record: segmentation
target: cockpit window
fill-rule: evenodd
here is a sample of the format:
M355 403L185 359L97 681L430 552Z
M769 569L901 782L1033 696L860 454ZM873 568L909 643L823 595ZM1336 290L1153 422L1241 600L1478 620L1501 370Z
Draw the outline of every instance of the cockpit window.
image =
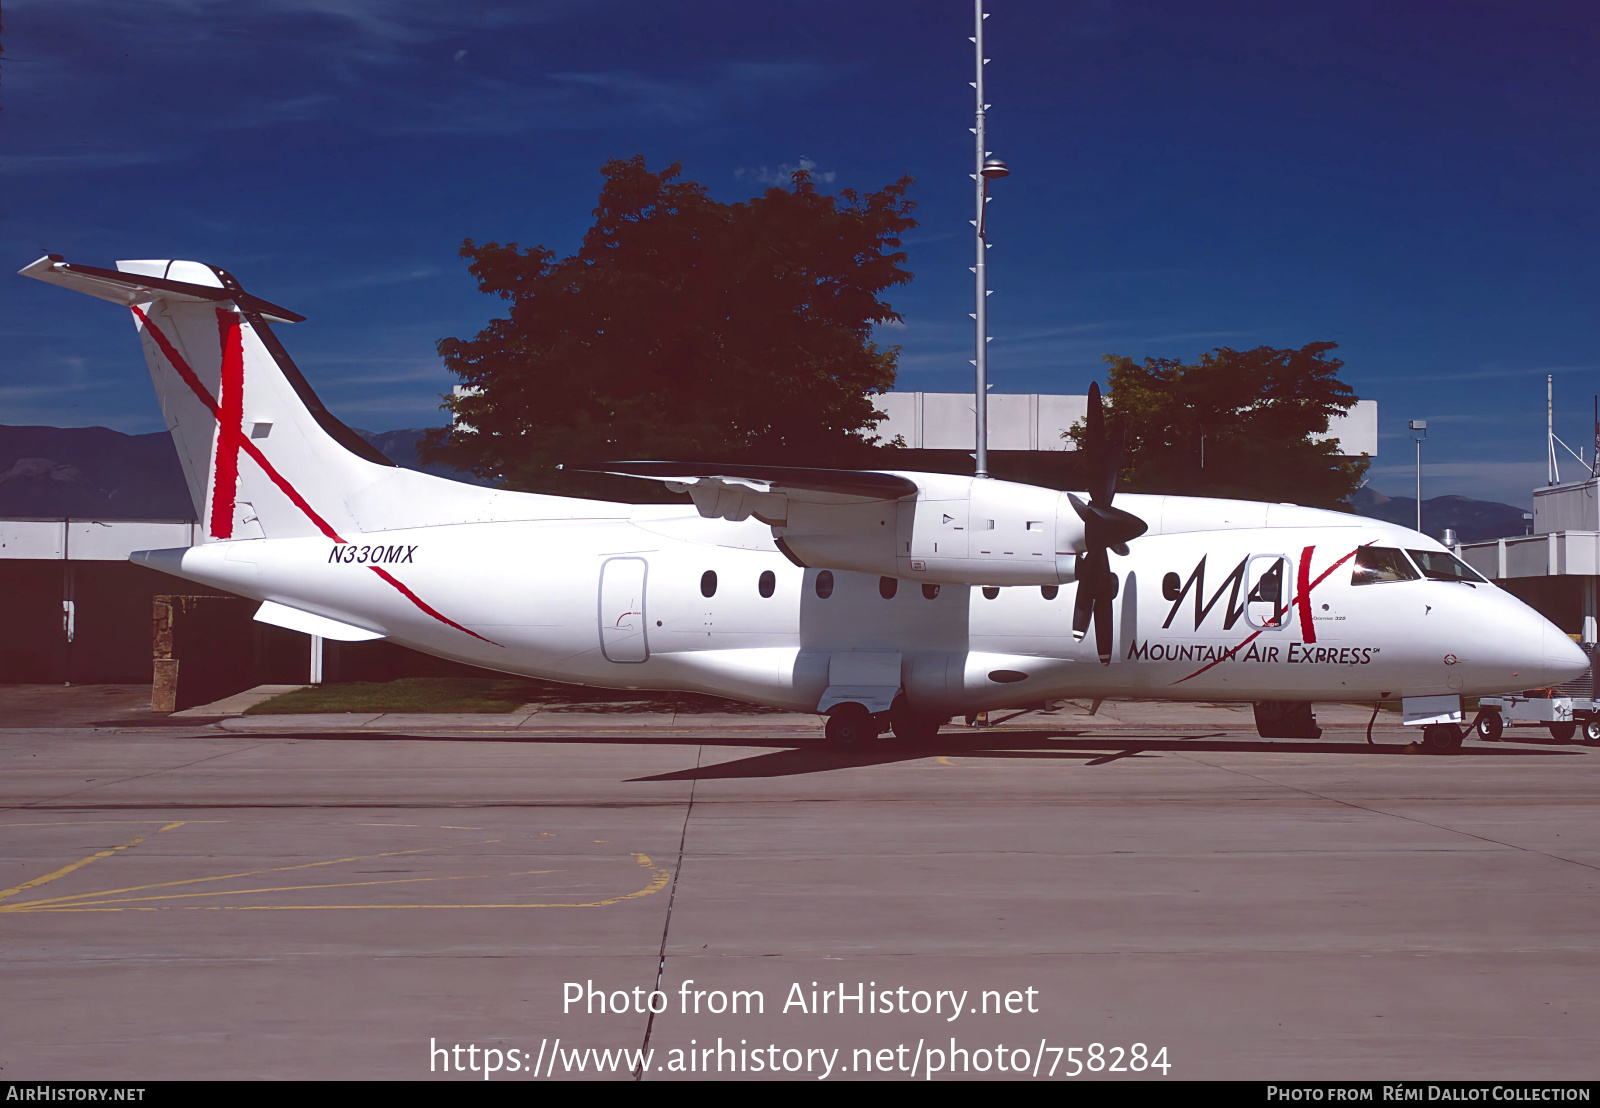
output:
M1365 585L1418 579L1419 575L1399 549L1362 546L1355 554L1352 585Z
M1426 578L1431 580L1480 582L1484 580L1478 573L1450 553L1421 550L1407 550L1408 553Z

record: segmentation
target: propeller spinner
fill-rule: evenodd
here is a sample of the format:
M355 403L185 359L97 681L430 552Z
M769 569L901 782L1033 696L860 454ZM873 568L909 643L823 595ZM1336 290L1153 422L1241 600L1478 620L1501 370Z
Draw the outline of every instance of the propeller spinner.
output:
M1098 656L1102 664L1109 665L1112 651L1113 625L1112 603L1117 591L1117 580L1109 566L1109 550L1125 556L1128 552L1127 542L1146 532L1147 524L1135 515L1111 506L1124 446L1123 427L1117 422L1108 439L1099 387L1096 381L1089 390L1085 443L1091 497L1087 503L1073 494L1067 496L1085 527L1085 551L1078 556L1076 570L1077 585L1072 624L1074 640L1082 641L1093 621Z

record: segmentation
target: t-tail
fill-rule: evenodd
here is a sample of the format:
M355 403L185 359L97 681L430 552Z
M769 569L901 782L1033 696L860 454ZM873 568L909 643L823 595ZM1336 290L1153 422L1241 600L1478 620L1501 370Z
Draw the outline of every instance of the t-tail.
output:
M247 293L227 271L192 261L119 261L115 270L68 263L51 254L22 269L21 274L130 307L167 425L173 437L196 512L208 540L323 535L336 541L341 534L365 529L353 509L349 494L382 481L395 464L327 412L272 332L271 322L300 322L304 317Z

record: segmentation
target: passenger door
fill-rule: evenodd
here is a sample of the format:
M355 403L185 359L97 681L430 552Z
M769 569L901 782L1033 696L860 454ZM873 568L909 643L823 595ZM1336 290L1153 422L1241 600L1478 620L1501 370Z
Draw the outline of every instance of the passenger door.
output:
M649 657L645 598L647 573L647 561L637 557L617 557L609 559L603 564L600 578L598 619L601 652L605 658L614 663L642 663Z
M1247 598L1245 612L1246 623L1258 630L1282 630L1290 617L1292 561L1284 555L1266 555L1254 555L1250 558L1246 572Z

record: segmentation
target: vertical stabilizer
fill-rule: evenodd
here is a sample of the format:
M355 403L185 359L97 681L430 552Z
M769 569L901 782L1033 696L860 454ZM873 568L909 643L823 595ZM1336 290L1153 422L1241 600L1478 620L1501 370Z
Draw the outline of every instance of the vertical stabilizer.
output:
M50 255L24 269L22 274L127 305L132 312L164 417L172 435L198 517L208 540L319 535L338 540L340 533L362 529L348 507L348 491L366 487L394 464L328 413L271 332L271 321L296 322L304 318L247 294L225 270L189 261L124 261L114 270L69 264Z

